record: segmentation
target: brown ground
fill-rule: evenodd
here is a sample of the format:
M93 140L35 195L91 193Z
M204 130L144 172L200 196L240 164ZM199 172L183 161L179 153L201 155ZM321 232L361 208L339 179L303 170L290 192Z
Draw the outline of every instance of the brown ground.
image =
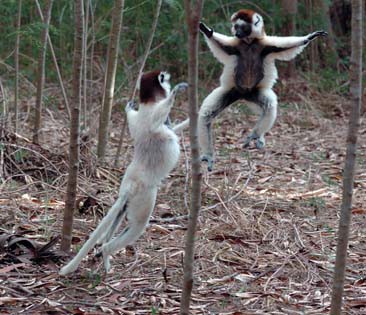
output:
M192 314L327 314L329 310L332 275L336 245L336 235L341 199L342 168L344 163L347 122L345 100L337 96L325 96L309 91L304 83L298 83L297 93L287 94L283 84L279 89L281 104L276 125L266 138L267 145L264 151L242 149L241 144L246 134L253 125L255 117L248 114L243 106L232 106L216 123L216 139L217 161L214 172L208 174L203 164L202 207L197 238L196 259ZM40 250L34 242L45 244L60 233L67 170L65 161L68 130L63 116L52 108L44 115L45 123L42 149L19 137L16 144L14 135L8 134L1 162L0 203L0 249L0 314L178 314L181 288L183 249L189 199L186 174L189 152L188 134L184 135L184 148L179 165L161 187L153 217L147 231L133 247L114 255L112 273L104 275L100 260L89 257L71 277L59 277L57 273L65 258L61 258L56 246ZM345 314L366 314L366 234L365 230L366 204L366 125L362 122L359 143L349 255L345 292ZM122 169L96 166L94 157L90 157L90 146L94 146L94 140L82 146L79 202L89 201L93 206L81 206L75 220L74 250L80 247L101 216L115 200L120 178L130 158L131 146L124 156ZM114 117L115 130L109 155L113 157L120 127L120 114ZM23 122L21 133L24 137L29 135L28 125ZM6 233L18 233L10 247L11 238Z

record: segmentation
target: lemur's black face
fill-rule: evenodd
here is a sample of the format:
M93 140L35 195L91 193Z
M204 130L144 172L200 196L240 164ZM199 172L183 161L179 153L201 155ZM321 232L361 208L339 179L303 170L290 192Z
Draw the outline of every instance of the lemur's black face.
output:
M233 14L231 18L232 26L232 34L238 38L245 41L253 39L262 37L264 33L264 29L263 20L261 16L257 13L251 10L240 10Z
M234 35L240 39L244 39L242 38L247 37L251 34L252 30L252 27L250 23L247 23L247 22L240 19L238 19L233 26L235 33Z

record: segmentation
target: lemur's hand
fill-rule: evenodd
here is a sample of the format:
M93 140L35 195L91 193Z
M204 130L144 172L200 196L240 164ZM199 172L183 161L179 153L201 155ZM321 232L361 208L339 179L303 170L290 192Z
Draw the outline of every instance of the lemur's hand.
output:
M182 83L177 84L174 88L173 92L175 93L185 91L188 87L188 83L184 82L180 82Z
M304 42L304 44L306 44L318 37L321 36L323 37L328 35L329 34L325 31L321 30L322 31L317 31L310 34L309 34L307 38Z
M132 110L136 110L137 106L136 107L136 102L134 100L130 100L127 104L125 108L126 113L127 112Z
M202 22L200 22L199 25L200 30L203 34L209 38L211 38L213 34L213 29L212 29L208 27Z

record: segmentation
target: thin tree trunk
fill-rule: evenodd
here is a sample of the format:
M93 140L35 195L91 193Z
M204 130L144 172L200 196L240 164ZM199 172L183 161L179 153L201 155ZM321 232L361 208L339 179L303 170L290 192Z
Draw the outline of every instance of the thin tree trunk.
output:
M298 5L297 0L281 0L281 5L283 9L284 15L285 20L283 29L284 35L290 36L294 36L296 29L296 25L295 20L297 12L297 9ZM287 63L286 73L286 77L291 77L294 75L295 71L295 61L293 60Z
M0 105L1 103L0 112L0 129L6 130L7 124L8 112L7 95L2 83L1 76L0 77Z
M350 91L352 102L347 139L347 148L343 179L343 192L341 210L338 233L338 240L334 275L331 308L330 315L340 315L341 313L343 292L345 275L346 261L350 227L351 221L351 212L353 191L355 164L357 148L357 140L360 123L360 111L362 100L362 8L362 0L352 0L352 47L350 77Z
M15 133L19 132L18 131L18 119L19 113L18 115L19 109L18 111L19 104L18 106L19 100L19 56L20 34L21 18L22 4L22 0L18 0L18 9L16 31L17 32L16 37L15 50L14 54L15 70L15 80L14 101L14 125Z
M53 0L47 0L45 8L45 18L43 22L43 28L41 35L41 45L38 62L38 71L36 103L35 106L35 117L33 133L33 142L37 144L39 143L39 135L41 127L41 119L42 109L43 93L45 78L45 65L47 45L47 39L51 14Z
M162 3L162 0L158 0L157 6L153 20L152 30L151 31L142 61L140 67L137 78L135 82L134 88L131 95L130 99L133 100L135 97L139 82L141 77L149 54L151 49L151 47L155 33L158 22L161 7ZM114 166L118 167L119 158L120 156L124 138L127 123L126 116L125 114L124 116L124 120L122 126L121 132L116 155L115 157Z
M326 28L329 35L325 38L326 42L326 46L322 49L323 45L319 45L320 49L326 50L330 50L333 56L332 56L335 60L335 64L337 68L338 74L340 71L339 67L340 63L338 53L336 49L335 40L335 36L333 31L332 24L330 18L330 11L328 2L324 0L318 0L317 6L319 7L319 11L320 11L322 15L322 19L324 19L326 24Z
M100 115L99 130L98 137L97 154L99 161L103 161L105 156L106 148L108 140L108 128L111 114L114 92L116 71L117 67L119 44L122 22L124 4L124 0L115 0L112 16L112 23L108 51L108 59L104 91L101 114Z
M308 31L309 33L313 31L313 0L305 0L306 12L306 20L307 18L309 24L308 27ZM305 53L308 55L309 65L310 71L313 72L315 67L314 62L315 59L314 50L315 45L313 43Z
M47 35L47 39L50 49L53 62L57 75L58 80L63 97L68 116L69 118L71 117L70 108L67 95L66 92L63 82L62 76L59 67L55 53L51 39L48 33ZM42 23L44 23L44 19L42 11L38 0L36 0L36 4L39 16L40 16Z
M76 0L74 6L75 27L74 44L73 69L72 90L72 107L70 129L69 160L69 172L66 195L64 215L62 232L61 249L69 252L71 244L73 221L73 215L75 204L77 185L77 178L79 166L79 140L80 122L81 92L82 68L82 63L84 46L84 42L83 38L84 34L84 13L83 0Z
M89 99L88 103L91 104L92 102L93 80L93 69L94 63L93 65L94 60L94 56L95 38L95 32L94 15L94 11L97 4L96 3L94 7L92 1L93 0L89 0L90 2L90 12L91 32L91 40L90 55L89 60L90 58L89 65L89 90L90 92ZM91 124L91 120L89 115L89 118L87 122L88 126L92 125Z
M192 166L192 177L191 198L189 219L186 240L184 262L184 271L183 288L181 298L180 315L188 315L193 284L193 269L194 261L195 235L199 213L201 205L201 182L200 159L197 122L198 118L198 41L198 27L202 12L203 0L194 1L184 0L185 13L188 30L188 72L189 94L189 107L190 129L190 139Z
M88 44L87 46L88 36L89 12L90 10L90 0L86 0L85 9L85 20L84 35L85 33L84 40L84 52L83 73L83 129L87 129L87 95L88 91L87 86L88 86L87 77L87 67L88 63L87 54L88 48L87 50Z
M1 76L0 77L0 146L2 146L2 141L5 140L5 130L7 130L7 98L4 87L3 86ZM0 149L0 183L4 183L7 177L8 177L6 173L4 159L4 149Z

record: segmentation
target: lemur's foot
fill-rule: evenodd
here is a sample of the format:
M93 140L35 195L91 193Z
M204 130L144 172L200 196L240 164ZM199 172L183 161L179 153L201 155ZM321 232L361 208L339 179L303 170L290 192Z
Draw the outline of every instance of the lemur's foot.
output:
M247 137L243 144L244 149L245 148L248 148L252 140L257 140L258 138L258 136L254 133L253 133L248 136Z
M208 27L202 22L199 23L199 28L201 32L207 36L209 38L211 38L213 34L213 29L212 29Z
M201 157L201 161L206 162L207 162L207 170L211 172L213 169L214 160L213 160L212 156L208 155L202 155Z
M130 102L129 100L125 108L125 110L126 112L132 110L136 110L137 108L136 102L134 100L130 100Z
M60 269L59 274L60 275L66 275L75 271L78 267L78 265L76 264L72 264L72 262L69 263L65 266Z
M110 260L110 256L106 254L103 254L103 261L106 274L107 272L108 274L111 268Z
M257 149L263 149L265 145L264 137L263 139L259 138L258 138L255 143Z
M103 245L100 249L95 255L96 258L98 258L102 257L103 259L104 268L107 274L109 272L111 267L110 260L110 255L108 254L107 253L106 247Z
M244 148L248 148L252 140L255 140L255 145L257 149L263 149L265 145L265 140L263 136L261 137L260 137L255 133L253 133L249 135L244 142L243 146Z

